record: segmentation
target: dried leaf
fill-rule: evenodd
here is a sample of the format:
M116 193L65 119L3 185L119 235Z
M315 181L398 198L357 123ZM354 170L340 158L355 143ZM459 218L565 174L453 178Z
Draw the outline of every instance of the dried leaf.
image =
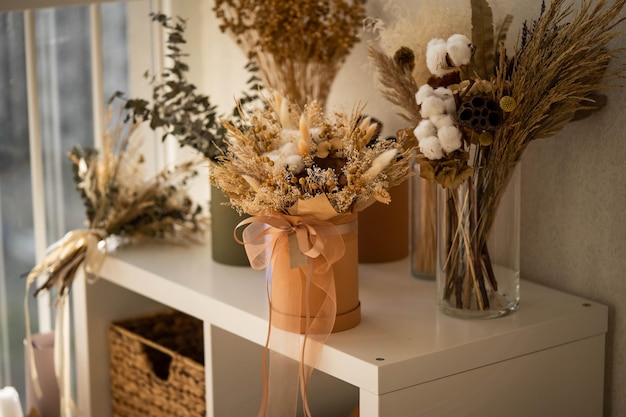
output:
M492 10L486 0L471 0L472 16L472 41L476 49L474 55L472 64L470 67L470 74L477 73L482 79L490 79L494 72L494 32Z
M505 43L508 31L513 21L513 15L507 14L503 20L496 28L496 34L494 46L497 52L498 45L501 43L503 44Z

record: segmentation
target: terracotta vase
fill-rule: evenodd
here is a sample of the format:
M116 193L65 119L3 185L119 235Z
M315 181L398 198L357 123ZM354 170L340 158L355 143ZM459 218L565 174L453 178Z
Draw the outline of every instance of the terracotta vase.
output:
M404 182L390 189L391 201L389 205L377 202L359 213L359 255L359 263L378 263L394 261L407 257L409 253L409 181Z

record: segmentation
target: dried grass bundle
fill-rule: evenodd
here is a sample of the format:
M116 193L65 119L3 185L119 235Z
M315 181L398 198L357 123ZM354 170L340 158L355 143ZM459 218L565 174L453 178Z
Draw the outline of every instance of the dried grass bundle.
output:
M40 291L57 287L59 296L64 296L69 290L77 270L85 261L89 272L95 273L106 251L107 241L114 239L121 243L135 243L146 240L182 244L202 241L205 220L201 207L195 204L185 189L187 181L197 174L196 168L201 161L193 161L182 163L170 169L165 169L146 180L143 170L143 157L139 152L141 137L136 124L115 126L105 132L102 148L99 152L93 149L75 147L68 155L72 163L75 184L86 210L86 229L72 231L49 249L44 259L29 274L28 281L32 283L38 276L46 277L45 283L37 289L35 295Z

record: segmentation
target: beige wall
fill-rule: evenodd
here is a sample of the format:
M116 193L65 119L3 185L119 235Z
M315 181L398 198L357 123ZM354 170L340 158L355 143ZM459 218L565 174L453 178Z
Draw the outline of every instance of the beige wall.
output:
M569 126L555 138L533 143L527 151L522 161L522 214L521 255L523 278L594 300L609 306L609 326L606 355L605 416L617 417L626 415L626 307L626 285L624 274L626 267L626 139L623 128L626 123L626 90L608 91L608 107L592 118ZM626 42L622 36L621 46L625 48Z

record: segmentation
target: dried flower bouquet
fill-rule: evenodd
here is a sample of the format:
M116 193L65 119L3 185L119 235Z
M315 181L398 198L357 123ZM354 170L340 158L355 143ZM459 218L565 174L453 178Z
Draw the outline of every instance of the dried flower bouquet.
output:
M458 33L446 39L431 39L425 59L431 75L411 99L410 92L417 85L411 74L411 49L403 48L392 58L379 53L373 53L380 66L386 68L387 94L399 103L416 102L407 107L407 114L420 120L412 133L418 141L418 159L421 175L440 184L447 192L451 216L447 220L447 258L442 260L447 277L443 299L457 308L484 310L499 308L498 283L491 264L487 243L499 204L516 165L530 141L555 135L569 122L587 116L605 102L596 92L609 87L604 80L622 75L625 67L610 69L609 63L620 51L611 47L610 41L620 34L615 29L625 19L620 16L626 1L584 1L576 12L562 0L555 0L547 7L543 6L540 16L533 22L524 24L521 35L511 54L504 48L504 38L513 17L507 16L497 28L493 26L490 6L483 0L472 0L472 39ZM476 212L471 216L461 208L475 205ZM463 186L468 193L458 193Z
M211 180L229 197L231 205L241 212L256 215L279 213L293 215L310 215L322 220L328 220L340 214L356 213L376 201L390 203L388 188L406 180L409 173L408 164L410 150L402 141L378 138L378 125L369 118L360 117L360 109L356 109L351 115L336 112L331 120L317 103L308 104L303 111L277 93L272 100L268 100L268 108L253 113L247 118L248 126L242 129L224 121L230 139L228 150L211 172Z
M280 92L293 102L302 107L308 102L315 101L323 107L329 94L332 83L340 67L358 39L357 35L365 15L365 0L332 0L328 1L306 0L215 0L214 12L221 22L221 31L231 34L248 58L255 62L259 69L265 85L268 89Z
M305 415L310 416L306 395L313 368L319 351L332 331L347 330L360 322L360 305L358 294L357 212L377 201L390 203L389 188L407 178L410 151L402 141L379 138L379 126L369 118L361 116L361 108L357 107L350 115L335 112L331 118L315 101L302 108L277 94L266 103L268 108L249 113L242 129L224 121L229 136L228 149L211 172L211 181L227 195L233 208L254 216L239 223L246 226L241 235L252 266L255 270L266 268L270 309L269 327L291 332L291 337L279 337L277 343L287 343L287 352L299 346L299 360L294 373L287 372L293 368L286 357L271 353L270 371L264 375L266 388L259 415L275 415L271 409L279 404L282 410L296 409L295 397L285 394L299 385ZM269 347L271 334L282 334L273 330L267 334ZM279 350L272 340L272 352Z

